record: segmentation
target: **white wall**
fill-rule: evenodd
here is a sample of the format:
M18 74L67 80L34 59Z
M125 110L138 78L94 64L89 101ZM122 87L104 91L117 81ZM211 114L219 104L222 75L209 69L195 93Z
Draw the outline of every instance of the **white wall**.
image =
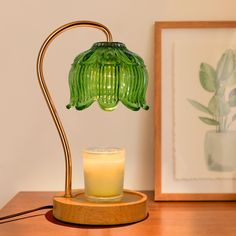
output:
M69 95L67 80L67 74L73 59L77 53L89 48L96 41L104 40L103 33L90 29L79 29L68 32L56 40L49 50L45 60L45 76L52 94L56 98L55 102L69 136L73 157L73 187L78 188L83 186L81 162L81 150L88 146L111 145L126 147L127 153L125 187L135 189L153 189L153 88L154 79L153 75L154 21L161 20L236 20L235 10L236 4L235 0L149 0L145 1L131 0L110 1L106 0L94 1L69 0L65 1L53 0L44 0L38 1L26 0L16 1L1 1L0 16L1 33L0 38L0 66L1 70L0 103L1 110L0 125L0 206L2 206L19 191L47 190L64 190L64 157L60 141L37 82L35 67L37 53L42 42L48 34L58 26L71 21L84 19L97 21L109 27L113 34L114 40L124 42L129 49L134 51L144 58L149 71L150 77L147 101L151 107L150 111L131 112L120 105L116 111L109 113L103 112L95 105L83 112L69 111L65 109Z

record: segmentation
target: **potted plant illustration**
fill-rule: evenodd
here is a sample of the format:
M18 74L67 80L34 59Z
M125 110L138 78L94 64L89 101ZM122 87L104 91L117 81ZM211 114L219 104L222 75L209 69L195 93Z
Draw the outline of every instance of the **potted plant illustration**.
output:
M199 119L207 125L216 127L214 128L216 129L207 131L205 135L204 147L205 157L208 169L212 171L232 171L236 170L236 131L230 129L233 122L236 121L236 113L233 112L236 107L236 52L231 49L227 49L222 55L217 64L216 69L212 66L206 63L201 63L199 73L199 77L202 88L206 91L212 94L211 98L206 106L192 99L187 100L197 109L208 116L200 116Z

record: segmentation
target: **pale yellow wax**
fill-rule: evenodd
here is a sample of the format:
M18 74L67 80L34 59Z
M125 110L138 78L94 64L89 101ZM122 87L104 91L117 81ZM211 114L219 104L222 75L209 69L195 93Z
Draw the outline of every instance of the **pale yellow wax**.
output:
M83 154L84 177L85 183L85 194L88 196L106 198L122 195L123 191L124 166L125 160L124 149L107 148L105 149L90 149L84 151Z

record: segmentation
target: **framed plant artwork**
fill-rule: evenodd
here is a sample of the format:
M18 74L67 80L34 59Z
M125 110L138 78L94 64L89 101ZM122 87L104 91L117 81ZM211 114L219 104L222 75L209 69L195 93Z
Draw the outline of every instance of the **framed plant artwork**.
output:
M222 22L155 22L155 29L155 200L166 201L195 201L207 200L211 201L224 200L236 200L236 21L224 21Z

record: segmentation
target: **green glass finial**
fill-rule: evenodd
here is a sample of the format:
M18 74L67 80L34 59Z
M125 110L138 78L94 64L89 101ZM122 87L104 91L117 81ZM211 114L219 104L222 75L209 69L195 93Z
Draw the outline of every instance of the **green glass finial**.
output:
M69 74L70 98L70 102L67 106L67 108L75 107L78 110L82 110L90 106L93 102L97 100L101 108L106 111L110 111L115 109L119 101L120 101L128 108L135 111L139 110L141 107L146 110L149 108L146 104L145 99L148 77L147 71L143 61L139 56L129 51L123 43L115 42L101 42L93 44L92 48L78 55L75 59Z

